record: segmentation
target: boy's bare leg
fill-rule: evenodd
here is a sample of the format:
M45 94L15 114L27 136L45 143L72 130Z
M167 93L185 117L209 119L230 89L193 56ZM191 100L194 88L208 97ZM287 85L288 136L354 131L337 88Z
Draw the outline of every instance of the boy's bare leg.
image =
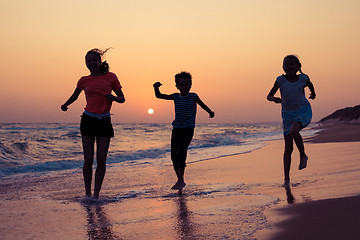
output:
M178 180L176 184L172 187L172 189L177 190L182 190L182 188L184 188L186 184L185 185L184 178L184 174L185 168L176 168L175 170Z

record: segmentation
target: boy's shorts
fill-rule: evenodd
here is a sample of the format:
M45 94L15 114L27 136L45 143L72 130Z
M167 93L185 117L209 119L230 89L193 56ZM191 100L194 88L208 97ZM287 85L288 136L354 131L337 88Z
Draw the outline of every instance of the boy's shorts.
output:
M110 117L106 117L102 118L101 119L89 116L84 113L81 117L80 130L82 136L89 137L106 137L110 138L114 137L114 131L112 126L111 119Z
M185 168L186 166L187 151L194 134L194 128L173 128L172 132L171 141L171 157L173 164L174 169L181 168Z

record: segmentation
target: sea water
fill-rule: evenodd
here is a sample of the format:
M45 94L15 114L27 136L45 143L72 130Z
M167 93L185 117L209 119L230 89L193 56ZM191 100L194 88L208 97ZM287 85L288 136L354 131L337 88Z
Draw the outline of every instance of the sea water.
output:
M170 152L171 124L114 124L115 136L111 141L107 162L108 171L98 200L83 200L84 193L81 170L83 162L83 154L79 129L79 124L31 124L15 123L13 124L0 124L0 190L2 195L0 219L4 219L0 232L4 239L59 239L67 238L80 239L255 239L255 232L267 228L268 222L263 212L266 206L276 204L279 200L275 197L264 194L253 194L247 190L265 183L258 183L253 185L235 181L223 181L219 178L212 181L188 181L183 195L179 196L169 188L177 181L171 167ZM282 123L238 123L236 124L198 124L195 129L195 135L189 148L187 163L210 161L217 157L247 153L264 146L267 141L282 139ZM316 132L309 128L302 131L302 136L308 136Z
M0 178L22 175L49 173L81 168L83 163L83 155L79 125L75 123L68 124L62 123L45 123L41 124L35 123L1 123L0 128ZM195 129L195 133L188 152L188 163L207 160L223 156L246 153L262 147L267 141L272 140L282 139L282 123L255 123L213 124L198 124ZM121 124L113 124L115 136L111 141L107 162L108 166L119 164L124 164L135 167L139 164L148 163L158 163L171 165L170 154L171 124L155 124L123 123ZM303 136L313 135L314 131L308 128L302 131Z

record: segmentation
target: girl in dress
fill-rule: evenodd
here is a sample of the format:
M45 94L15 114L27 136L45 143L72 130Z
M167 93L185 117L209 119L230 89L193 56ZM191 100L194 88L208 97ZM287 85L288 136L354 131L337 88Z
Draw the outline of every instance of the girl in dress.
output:
M285 73L277 78L267 97L268 100L277 103L281 103L282 108L283 130L284 134L285 146L283 161L284 165L284 187L289 188L290 186L290 177L289 177L291 161L291 155L293 151L293 142L294 140L300 154L300 159L299 170L306 168L308 159L308 157L305 152L302 136L300 135L300 131L309 124L310 124L312 116L312 111L311 106L305 95L304 88L308 87L311 93L309 99L315 99L316 97L314 86L307 75L302 72L301 68L301 64L298 58L294 55L287 55L283 61L283 69ZM280 89L281 98L275 97L274 96L278 89Z

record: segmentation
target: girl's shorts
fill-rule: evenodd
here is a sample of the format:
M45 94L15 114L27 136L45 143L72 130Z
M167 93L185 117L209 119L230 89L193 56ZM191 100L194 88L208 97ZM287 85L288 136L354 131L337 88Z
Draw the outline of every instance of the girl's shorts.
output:
M89 137L106 137L110 138L114 137L114 132L111 121L111 118L109 117L98 118L89 116L84 113L81 117L80 130L82 136Z
M306 104L305 106L300 109L296 111L282 111L283 125L283 130L284 136L288 135L292 126L294 122L300 122L303 128L304 128L310 124L312 117L312 111L311 106L310 104Z

